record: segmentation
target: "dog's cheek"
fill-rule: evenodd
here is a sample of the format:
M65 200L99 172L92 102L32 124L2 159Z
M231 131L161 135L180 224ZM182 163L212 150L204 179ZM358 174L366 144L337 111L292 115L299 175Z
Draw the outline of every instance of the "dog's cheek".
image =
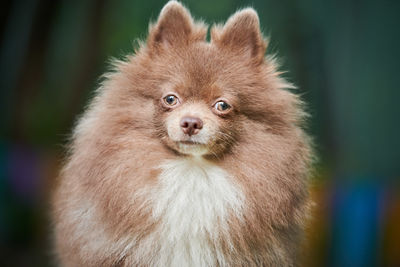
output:
M201 132L200 135L205 142L209 142L211 140L215 140L217 137L217 133L220 131L220 127L217 119L208 117L203 117L204 127Z
M219 124L219 132L217 133L219 141L219 144L225 149L231 146L238 138L241 126L240 121L238 121L232 118L228 119L220 119Z

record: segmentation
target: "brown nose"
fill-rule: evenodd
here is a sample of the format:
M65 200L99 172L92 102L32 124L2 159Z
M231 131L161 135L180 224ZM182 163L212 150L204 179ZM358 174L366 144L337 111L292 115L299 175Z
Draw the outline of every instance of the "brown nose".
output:
M183 117L180 122L180 125L184 133L190 135L188 136L195 135L202 129L203 125L203 124L202 120L196 117L185 116L187 117Z

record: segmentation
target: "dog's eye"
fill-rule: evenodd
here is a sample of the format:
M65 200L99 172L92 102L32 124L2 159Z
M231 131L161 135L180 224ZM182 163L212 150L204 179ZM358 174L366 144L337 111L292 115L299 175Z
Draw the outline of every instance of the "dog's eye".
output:
M174 95L170 94L172 95L169 95L165 96L163 100L165 104L169 106L173 106L177 104L178 102L178 98Z
M224 112L231 108L231 106L227 103L224 101L219 101L215 103L214 108L219 111L222 112Z

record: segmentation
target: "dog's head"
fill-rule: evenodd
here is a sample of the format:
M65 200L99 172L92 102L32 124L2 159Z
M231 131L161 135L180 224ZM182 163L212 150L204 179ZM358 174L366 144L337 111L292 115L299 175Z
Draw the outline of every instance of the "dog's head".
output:
M264 59L266 44L260 31L258 15L253 9L249 8L237 12L223 25L212 26L210 41L206 41L207 28L203 23L195 22L188 11L176 1L170 1L163 9L156 23L151 26L147 41L138 52L137 62L141 67L140 78L135 78L136 87L146 99L152 99L155 109L153 119L159 137L165 145L180 153L196 155L213 155L218 156L229 150L235 143L239 142L243 132L254 133L271 129L275 126L284 125L287 92L279 89L290 86L279 78L274 61L270 59Z

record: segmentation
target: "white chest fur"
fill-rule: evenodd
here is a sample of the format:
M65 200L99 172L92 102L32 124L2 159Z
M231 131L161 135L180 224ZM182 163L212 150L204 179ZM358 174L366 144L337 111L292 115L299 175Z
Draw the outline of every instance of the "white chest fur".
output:
M154 262L161 266L213 266L217 261L223 265L224 257L219 245L218 239L223 238L229 243L228 222L230 216L241 217L244 200L243 194L228 173L221 168L202 159L185 158L179 160L169 161L160 166L162 171L159 177L159 187L154 191L153 200L153 218L161 222L158 234L160 250Z

